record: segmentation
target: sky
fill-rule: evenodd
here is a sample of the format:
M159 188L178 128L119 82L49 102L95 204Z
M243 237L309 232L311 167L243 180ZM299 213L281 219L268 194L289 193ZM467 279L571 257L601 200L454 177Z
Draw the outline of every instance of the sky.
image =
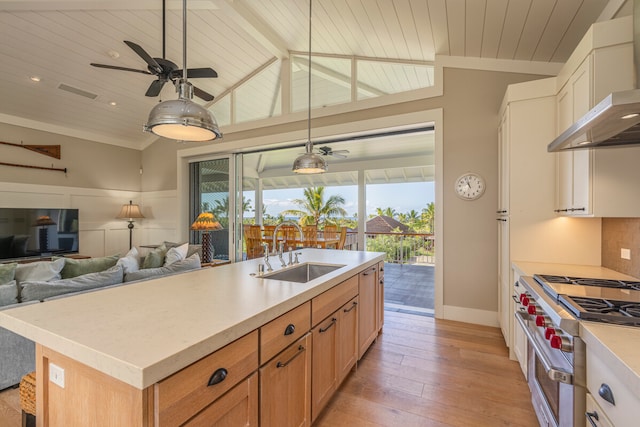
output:
M367 216L375 213L377 208L385 209L389 207L400 213L404 213L414 210L419 212L431 202L435 202L434 182L419 182L415 183L381 184L367 185ZM291 209L299 209L298 205L293 203L292 199L302 199L304 188L296 189L264 190L263 201L266 213L276 217L280 212ZM346 201L344 208L351 218L358 210L357 203L358 197L357 186L349 186L329 187L325 188L325 200L332 195L341 195ZM245 192L245 198L251 201L251 206L255 207L254 192Z

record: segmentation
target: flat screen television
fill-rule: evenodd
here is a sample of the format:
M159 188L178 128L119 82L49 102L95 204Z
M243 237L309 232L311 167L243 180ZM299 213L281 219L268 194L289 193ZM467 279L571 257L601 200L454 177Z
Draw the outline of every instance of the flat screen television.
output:
M79 209L15 208L0 208L0 260L5 261L14 259L48 257L54 255L60 255L78 253L79 249L79 238L78 227Z

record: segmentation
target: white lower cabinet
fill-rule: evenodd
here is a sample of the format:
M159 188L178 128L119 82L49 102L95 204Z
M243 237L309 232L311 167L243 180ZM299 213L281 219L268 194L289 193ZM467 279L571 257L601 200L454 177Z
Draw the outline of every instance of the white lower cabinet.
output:
M606 416L604 412L597 403L591 394L587 392L586 399L586 410L585 414L586 422L586 427L615 427L609 420Z

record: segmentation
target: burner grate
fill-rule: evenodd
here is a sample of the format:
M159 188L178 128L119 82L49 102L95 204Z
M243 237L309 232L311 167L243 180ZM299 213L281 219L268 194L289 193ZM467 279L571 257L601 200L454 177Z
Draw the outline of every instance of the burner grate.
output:
M544 287L545 283L554 284L565 284L574 285L591 286L611 288L615 288L635 290L640 290L640 282L636 281L630 281L611 279L582 278L576 277L553 275L534 275L534 278Z
M608 323L624 325L640 326L640 303L595 298L560 295L559 299L578 319L604 322Z

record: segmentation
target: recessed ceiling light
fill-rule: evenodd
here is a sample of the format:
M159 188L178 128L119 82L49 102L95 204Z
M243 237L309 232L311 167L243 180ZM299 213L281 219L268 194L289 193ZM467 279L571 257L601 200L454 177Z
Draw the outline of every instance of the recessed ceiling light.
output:
M38 76L31 76L30 79L31 81L36 82L40 82L41 80L42 79Z
M630 113L632 114L628 114L621 117L623 119L628 119L638 117L640 114L636 113Z
M119 58L120 54L117 51L113 50L109 50L107 53L109 57L113 58L111 59L115 59Z
M114 106L118 105L117 104L115 101L111 101L110 100L109 105Z

